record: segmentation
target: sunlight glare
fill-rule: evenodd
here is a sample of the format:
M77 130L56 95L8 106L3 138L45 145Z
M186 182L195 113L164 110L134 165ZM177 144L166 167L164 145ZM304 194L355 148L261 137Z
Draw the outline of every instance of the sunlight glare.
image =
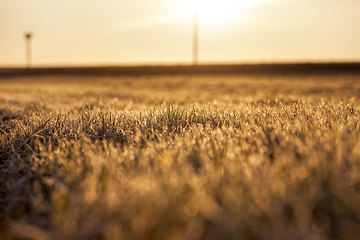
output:
M177 12L183 15L188 15L192 14L196 12L199 18L200 24L208 26L215 26L222 25L233 20L247 8L256 4L262 0L175 0Z

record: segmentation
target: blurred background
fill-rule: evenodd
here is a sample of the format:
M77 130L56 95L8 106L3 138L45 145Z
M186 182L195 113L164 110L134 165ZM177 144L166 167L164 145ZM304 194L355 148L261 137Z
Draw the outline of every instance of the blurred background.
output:
M360 1L356 0L240 0L207 1L175 0L105 0L61 0L0 0L0 67L23 66L25 49L24 32L29 31L34 32L32 60L34 66L115 65L172 64L186 64L192 61L192 33L194 8L198 11L200 26L200 63L296 62L341 61L360 61L360 29L358 25L360 21Z

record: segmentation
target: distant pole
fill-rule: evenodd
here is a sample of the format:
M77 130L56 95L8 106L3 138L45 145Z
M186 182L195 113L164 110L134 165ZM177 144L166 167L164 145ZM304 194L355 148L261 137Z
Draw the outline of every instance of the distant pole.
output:
M199 23L198 14L197 10L194 10L193 29L193 65L198 65L199 63Z
M27 32L24 34L25 40L25 64L26 68L30 69L31 67L31 59L32 55L31 46L31 42L33 35L31 32Z

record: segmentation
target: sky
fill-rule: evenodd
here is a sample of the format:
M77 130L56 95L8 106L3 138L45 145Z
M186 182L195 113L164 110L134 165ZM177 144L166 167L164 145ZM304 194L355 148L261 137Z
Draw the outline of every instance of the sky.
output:
M95 65L114 65L125 64L129 65L156 64L185 64L192 62L192 26L194 7L198 13L200 25L200 63L294 62L339 61L360 61L360 0L201 0L196 4L191 0L38 0L0 0L0 66L22 66L25 61L25 46L24 31L30 31L34 33L32 44L33 65L40 66Z

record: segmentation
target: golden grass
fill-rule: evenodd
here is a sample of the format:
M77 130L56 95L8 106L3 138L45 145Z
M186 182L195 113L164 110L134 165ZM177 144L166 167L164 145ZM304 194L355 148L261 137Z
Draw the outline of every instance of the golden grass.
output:
M0 203L1 239L214 239L360 239L360 85L359 76L341 76L257 77L231 76L93 77L81 78L59 77L0 79Z

